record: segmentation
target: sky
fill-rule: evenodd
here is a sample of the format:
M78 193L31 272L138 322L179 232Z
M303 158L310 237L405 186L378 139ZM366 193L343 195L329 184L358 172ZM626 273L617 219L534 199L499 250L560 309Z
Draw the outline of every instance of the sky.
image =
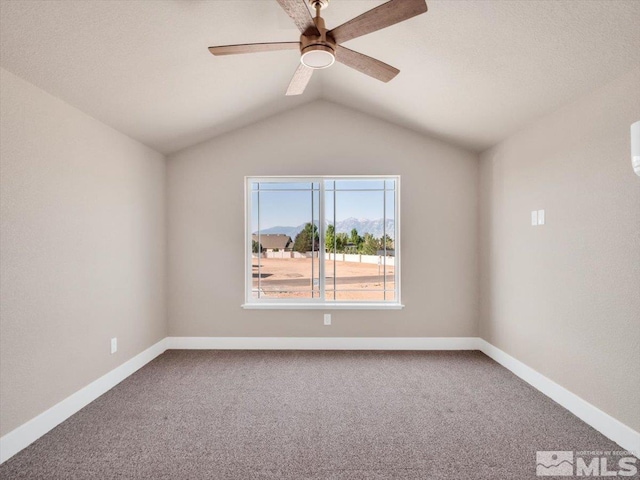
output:
M296 227L312 220L312 202L315 221L319 217L319 190L314 190L312 199L311 184L276 184L266 185L262 182L259 193L253 188L252 195L252 231L258 231L258 194L260 209L260 230L278 226ZM362 219L378 220L384 217L384 194L383 190L375 191L340 191L344 189L360 189L383 188L383 181L339 181L335 193L336 216L335 221L341 221L351 217ZM328 222L333 223L334 197L333 182L326 182L325 187L325 217ZM393 218L394 195L392 191L386 191L387 207L386 218ZM299 189L294 191L275 190L279 188L288 188Z

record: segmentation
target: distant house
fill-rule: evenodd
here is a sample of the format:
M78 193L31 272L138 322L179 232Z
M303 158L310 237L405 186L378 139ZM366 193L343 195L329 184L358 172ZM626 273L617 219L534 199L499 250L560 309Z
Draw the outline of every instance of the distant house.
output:
M257 233L252 235L252 240L259 242L262 246L263 251L270 252L277 250L280 251L292 251L293 247L293 242L290 236L282 234L261 234L259 241Z

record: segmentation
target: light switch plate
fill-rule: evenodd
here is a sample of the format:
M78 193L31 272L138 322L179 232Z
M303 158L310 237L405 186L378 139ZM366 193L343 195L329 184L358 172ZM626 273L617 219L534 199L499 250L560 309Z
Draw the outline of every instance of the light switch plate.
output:
M531 214L531 225L534 226L538 225L538 211L532 211Z
M538 210L537 215L538 225L544 225L545 223L545 210Z

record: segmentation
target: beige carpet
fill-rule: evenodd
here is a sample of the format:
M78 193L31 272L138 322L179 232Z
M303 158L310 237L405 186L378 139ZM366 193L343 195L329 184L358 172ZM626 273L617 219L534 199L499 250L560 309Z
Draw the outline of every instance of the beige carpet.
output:
M598 432L479 352L168 351L1 466L1 479L475 479L535 479L536 450L622 450Z

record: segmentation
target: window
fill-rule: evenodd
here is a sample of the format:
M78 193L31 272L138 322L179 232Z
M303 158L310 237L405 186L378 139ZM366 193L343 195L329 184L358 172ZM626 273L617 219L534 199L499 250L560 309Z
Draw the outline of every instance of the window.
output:
M330 177L246 177L246 255L245 308L401 308L400 295L400 267L399 176L338 176Z

